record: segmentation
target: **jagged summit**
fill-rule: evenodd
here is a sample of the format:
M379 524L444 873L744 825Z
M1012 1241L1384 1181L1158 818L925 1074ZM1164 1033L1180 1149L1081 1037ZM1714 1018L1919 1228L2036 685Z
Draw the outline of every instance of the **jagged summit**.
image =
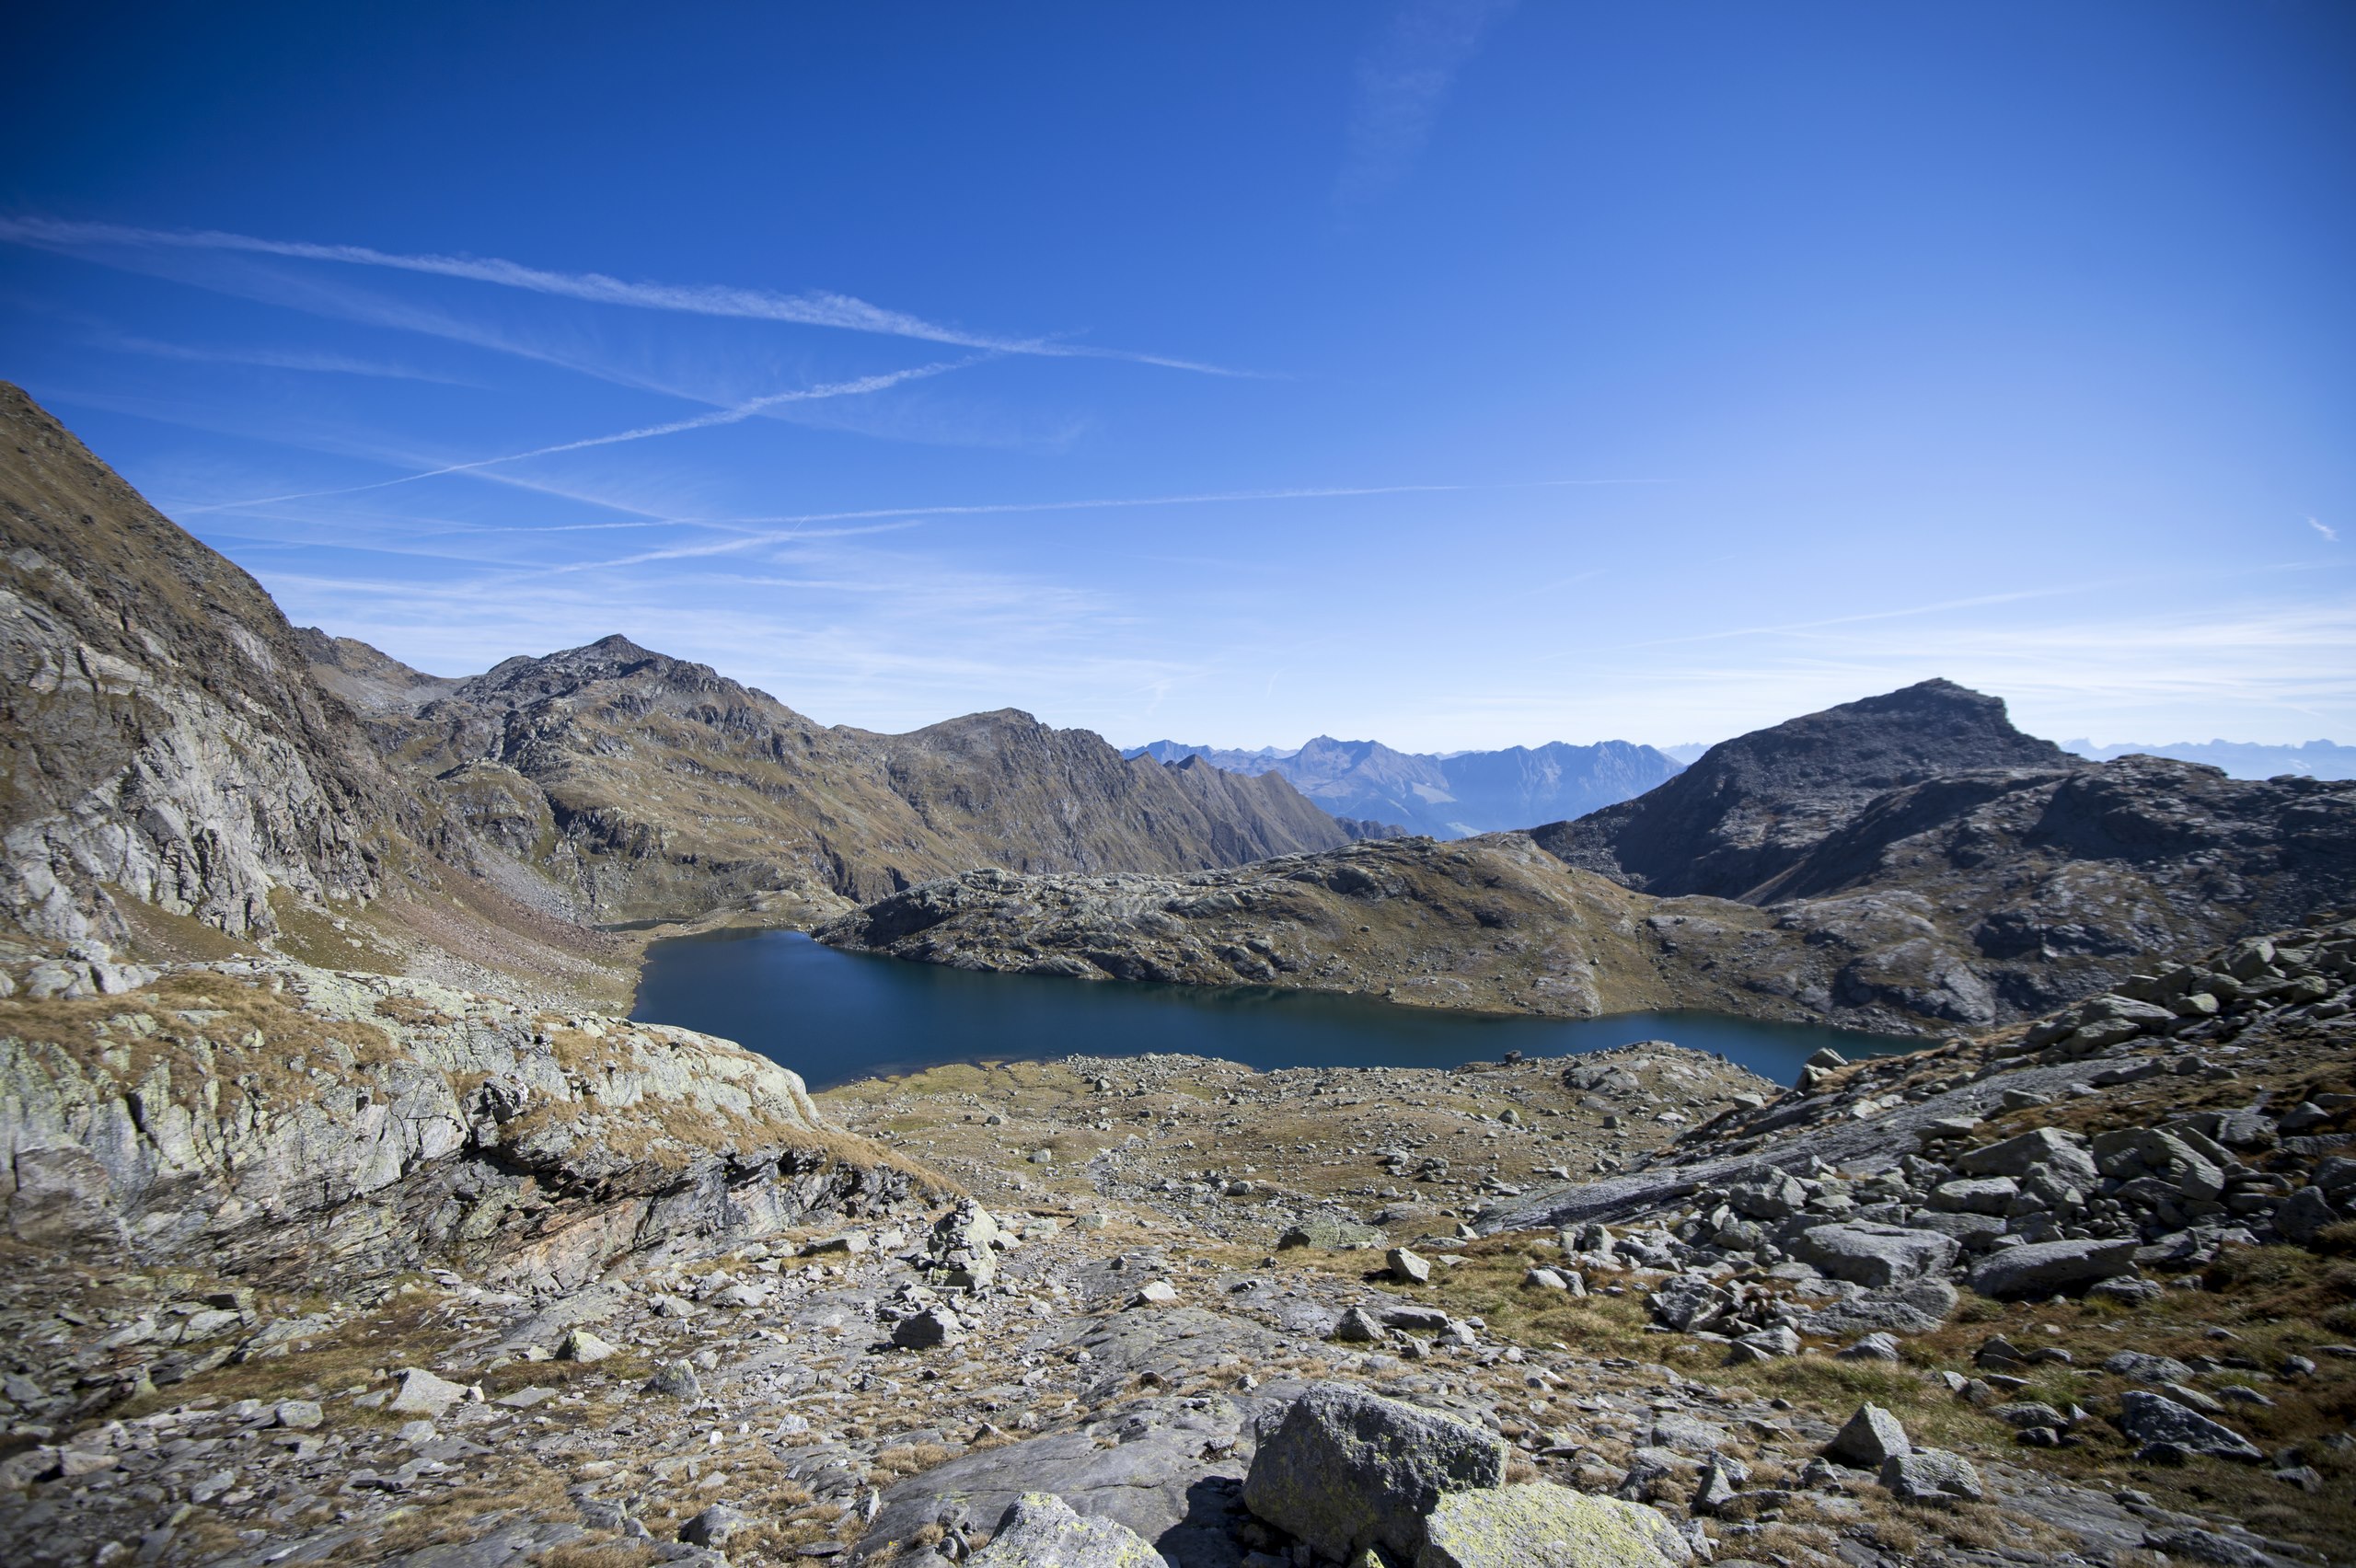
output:
M2003 700L1938 678L1795 719L1715 745L1681 775L1633 800L1535 831L1540 844L1569 863L1662 896L1699 894L1738 899L1790 868L1814 846L1886 791L1950 774L2012 769L2066 770L2086 763L2012 726Z

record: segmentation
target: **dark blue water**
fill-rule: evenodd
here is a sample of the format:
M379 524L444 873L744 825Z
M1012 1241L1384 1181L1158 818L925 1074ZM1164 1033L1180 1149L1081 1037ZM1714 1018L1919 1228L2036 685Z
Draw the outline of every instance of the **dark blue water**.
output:
M724 931L658 941L650 946L632 1017L732 1038L801 1074L813 1090L945 1063L1171 1053L1233 1059L1256 1069L1305 1066L1445 1067L1519 1051L1528 1057L1556 1056L1658 1038L1724 1056L1781 1084L1793 1082L1804 1059L1826 1044L1852 1058L1921 1048L1924 1042L1698 1012L1641 1012L1582 1020L1536 1020L1397 1006L1364 998L1272 987L1204 987L976 973L832 950L791 931Z

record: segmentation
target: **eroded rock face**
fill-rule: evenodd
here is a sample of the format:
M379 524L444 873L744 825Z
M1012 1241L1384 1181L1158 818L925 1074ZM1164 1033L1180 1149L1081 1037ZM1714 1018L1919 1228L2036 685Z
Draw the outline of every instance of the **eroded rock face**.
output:
M39 1003L0 998L0 1218L19 1239L68 1248L124 1249L143 1262L200 1257L261 1276L371 1275L445 1260L507 1283L577 1284L617 1256L676 1240L748 1239L810 1216L887 1206L922 1183L874 1147L827 1128L794 1075L729 1043L681 1030L594 1017L551 1015L421 981L329 972L284 963L191 966L129 995Z
M267 895L281 885L316 901L361 902L380 891L384 833L409 813L347 710L311 683L295 633L253 579L160 515L18 388L0 382L0 910L34 935L58 940L121 933L107 888L235 934L275 929Z

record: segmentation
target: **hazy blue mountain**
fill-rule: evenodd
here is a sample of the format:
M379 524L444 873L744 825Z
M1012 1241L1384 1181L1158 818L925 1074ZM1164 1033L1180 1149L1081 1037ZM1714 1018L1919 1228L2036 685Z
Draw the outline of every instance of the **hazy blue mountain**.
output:
M1583 747L1565 744L1442 755L1404 753L1374 741L1342 741L1322 735L1299 748L1245 751L1160 741L1126 751L1169 763L1195 755L1225 770L1247 773L1277 772L1332 815L1402 824L1410 831L1446 838L1528 826L1582 814L1638 795L1680 772L1682 764L1651 747L1614 740Z
M2205 743L2133 744L2096 746L2088 739L2062 742L2063 750L2101 762L2130 755L2142 754L2214 766L2236 778L2261 779L2286 775L2303 775L2323 779L2356 779L2356 747L2316 739L2302 745L2270 745L2214 740Z

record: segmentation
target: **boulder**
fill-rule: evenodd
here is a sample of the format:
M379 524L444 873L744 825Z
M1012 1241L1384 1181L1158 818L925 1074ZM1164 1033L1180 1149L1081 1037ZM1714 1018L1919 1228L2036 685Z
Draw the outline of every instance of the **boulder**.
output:
M1137 1532L1111 1518L1082 1516L1059 1496L1032 1491L1020 1495L999 1516L989 1543L966 1560L973 1568L1169 1568L1165 1558Z
M467 1397L467 1387L442 1378L430 1372L420 1368L408 1368L396 1375L399 1386L384 1408L388 1413L436 1420L450 1404Z
M1895 1496L1903 1500L1927 1501L1948 1497L1981 1502L1986 1493L1974 1467L1962 1457L1937 1449L1916 1449L1888 1457L1879 1467L1879 1482Z
M1500 1437L1462 1422L1341 1384L1314 1384L1293 1402L1274 1432L1262 1440L1246 1478L1242 1500L1253 1515L1306 1542L1328 1560L1344 1561L1372 1544L1405 1557L1418 1551L1424 1541L1423 1519L1449 1494L1503 1484L1507 1452Z
M2223 1191L2225 1176L2219 1164L2188 1139L2167 1130L2154 1128L2130 1128L2101 1134L2093 1140L2093 1153L2099 1174L2126 1182L2147 1176L2162 1182L2185 1197L2215 1200Z
M2286 1239L2300 1245L2310 1245L2324 1228L2339 1222L2342 1216L2330 1203L2320 1186L2309 1185L2301 1188L2280 1205L2274 1215L2275 1229Z
M1426 1259L1406 1248L1392 1248L1386 1253L1386 1271L1392 1279L1401 1283L1419 1285L1428 1283L1431 1275L1431 1263Z
M2090 1239L2040 1242L1996 1250L1973 1268L1969 1278L1971 1287L1981 1295L1992 1297L2050 1294L2133 1272L2138 1243L2132 1239Z
M2025 1176L2033 1166L2046 1165L2091 1183L2098 1173L2084 1136L2061 1129L2044 1126L1990 1146L1969 1150L1954 1161L1955 1168L1968 1176Z
M1911 1442L1897 1417L1882 1407L1869 1403L1861 1405L1824 1449L1829 1457L1864 1469L1877 1470L1888 1458L1911 1452Z
M1424 1524L1424 1540L1414 1560L1415 1568L1668 1568L1693 1561L1692 1547L1660 1513L1641 1505L1582 1493L1552 1482L1539 1482L1449 1494L1441 1497Z
M1895 1363L1901 1359L1901 1351L1898 1341L1888 1332L1875 1332L1865 1336L1836 1353L1837 1358L1855 1360L1873 1360Z
M659 1366L643 1387L643 1391L650 1394L684 1399L701 1399L703 1389L693 1367L686 1362L675 1361Z
M1742 1174L1728 1190L1727 1201L1737 1213L1752 1219L1772 1220L1785 1218L1805 1209L1807 1193L1799 1182L1787 1172L1769 1166Z
M715 1550L723 1547L730 1537L745 1527L749 1521L744 1513L724 1504L713 1504L696 1515L680 1527L677 1539L687 1544Z
M1932 1207L1951 1213L1969 1213L1994 1216L2003 1216L2020 1195L2019 1182L2012 1177L1997 1176L1976 1178L1963 1178L1941 1183L1929 1193Z
M1956 1239L1939 1233L1865 1221L1815 1226L1800 1234L1793 1249L1796 1256L1830 1276L1870 1286L1883 1286L1945 1272L1961 1251Z
M1955 1311L1960 1294L1944 1279L1914 1279L1826 1305L1803 1318L1798 1325L1802 1333L1823 1338L1844 1338L1855 1334L1881 1332L1916 1334L1934 1332Z
M2139 1389L2122 1393L2119 1427L2129 1438L2147 1449L2159 1448L2254 1462L2264 1460L2265 1455L2240 1434L2166 1397Z
M893 1343L900 1348L921 1350L940 1347L960 1342L964 1336L964 1323L948 1308L933 1308L904 1319L894 1327L891 1338Z
M1722 1319L1733 1307L1731 1297L1703 1275L1682 1274L1665 1282L1646 1297L1648 1309L1657 1320L1678 1332L1705 1328Z
M617 1347L587 1330L576 1328L568 1332L557 1352L557 1359L586 1365L602 1361L618 1354Z
M1343 1311L1329 1337L1337 1342L1363 1343L1379 1343L1388 1336L1384 1325L1362 1307L1354 1306Z
M2189 1380L2195 1374L2188 1365L2172 1357L2123 1349L2103 1362L2103 1370L2132 1381L2159 1385Z

